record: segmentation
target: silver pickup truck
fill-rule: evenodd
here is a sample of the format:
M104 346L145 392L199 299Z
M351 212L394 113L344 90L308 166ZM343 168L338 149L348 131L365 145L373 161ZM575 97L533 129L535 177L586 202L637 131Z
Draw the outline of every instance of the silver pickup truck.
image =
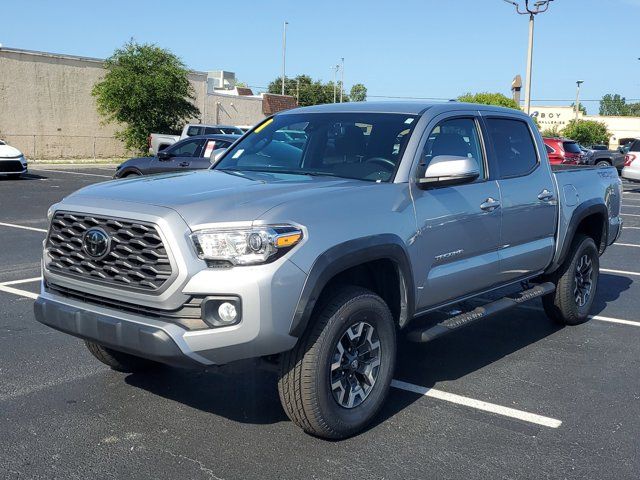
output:
M572 326L588 319L599 276L599 256L621 234L621 184L615 168L576 167L552 171L541 136L529 116L514 110L453 102L441 104L364 102L293 109L265 120L224 153L210 171L177 173L108 182L85 187L49 208L50 225L44 248L42 289L34 307L37 321L83 339L94 356L117 371L140 371L165 363L190 367L217 365L258 356L279 364L279 392L286 414L305 431L324 438L342 438L359 432L379 410L388 392L394 369L398 335L423 343L539 296L550 319ZM470 309L445 317L425 314L464 302ZM280 131L305 132L291 144ZM489 292L497 301L482 301Z

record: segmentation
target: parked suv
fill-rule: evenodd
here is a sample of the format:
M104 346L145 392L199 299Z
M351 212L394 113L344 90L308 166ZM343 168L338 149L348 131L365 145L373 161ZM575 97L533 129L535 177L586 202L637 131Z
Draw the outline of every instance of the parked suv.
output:
M549 161L552 165L561 164L579 164L584 163L587 158L577 142L564 138L544 137L544 143L546 146Z
M48 210L50 225L44 244L42 289L34 307L37 321L86 340L89 351L100 361L120 371L144 371L160 362L200 368L260 356L279 367L278 392L288 418L308 432L324 438L343 438L364 429L383 405L393 377L400 334L415 342L427 342L540 296L548 316L564 326L586 321L597 290L600 254L620 235L622 187L615 168L551 168L538 130L529 115L512 109L460 103L437 104L356 102L292 109L264 121L225 151L212 169L91 185L66 197ZM472 299L480 306L444 319L424 314ZM511 294L488 303L485 294L503 292L509 286ZM300 139L282 132L304 132Z

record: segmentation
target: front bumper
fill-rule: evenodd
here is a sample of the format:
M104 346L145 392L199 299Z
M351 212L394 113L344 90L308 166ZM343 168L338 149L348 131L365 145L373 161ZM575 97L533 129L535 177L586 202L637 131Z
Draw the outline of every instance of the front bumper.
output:
M22 157L8 159L4 158L0 158L0 175L9 174L23 174L28 172L26 161L23 164Z
M242 359L276 354L293 348L297 339L288 334L299 295L306 279L306 274L291 262L283 258L271 264L252 267L240 267L228 269L205 269L195 274L183 288L181 293L187 296L217 296L226 295L239 297L242 303L242 318L239 324L224 327L190 330L174 321L156 318L143 314L65 296L43 286L34 307L36 319L42 323L72 335L98 343L117 350L169 364L183 366L202 366L223 364Z
M173 325L158 325L143 323L97 311L87 310L85 306L59 302L52 299L41 296L36 299L34 306L35 319L44 324L61 331L127 353L172 365L192 367L203 363L197 358L193 358L186 354L178 345L174 339L179 328Z

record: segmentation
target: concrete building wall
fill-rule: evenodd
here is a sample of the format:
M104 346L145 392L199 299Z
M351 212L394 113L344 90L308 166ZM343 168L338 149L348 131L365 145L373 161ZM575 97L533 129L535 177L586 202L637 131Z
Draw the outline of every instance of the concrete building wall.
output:
M128 156L121 141L113 138L118 126L112 124L104 125L96 110L95 100L91 95L92 86L104 75L103 63L100 59L0 48L0 137L23 152L29 158L111 158ZM261 98L234 96L220 94L208 95L206 88L207 74L202 72L192 72L189 77L195 92L195 103L201 112L200 117L191 120L195 123L220 123L236 125L252 125L264 118Z

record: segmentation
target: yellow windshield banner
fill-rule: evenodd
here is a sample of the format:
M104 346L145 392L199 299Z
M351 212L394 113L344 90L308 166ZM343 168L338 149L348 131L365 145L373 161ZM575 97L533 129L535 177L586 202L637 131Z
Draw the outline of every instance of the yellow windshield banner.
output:
M273 122L273 118L270 118L270 119L266 121L254 130L254 133L258 133L264 129L267 126Z

